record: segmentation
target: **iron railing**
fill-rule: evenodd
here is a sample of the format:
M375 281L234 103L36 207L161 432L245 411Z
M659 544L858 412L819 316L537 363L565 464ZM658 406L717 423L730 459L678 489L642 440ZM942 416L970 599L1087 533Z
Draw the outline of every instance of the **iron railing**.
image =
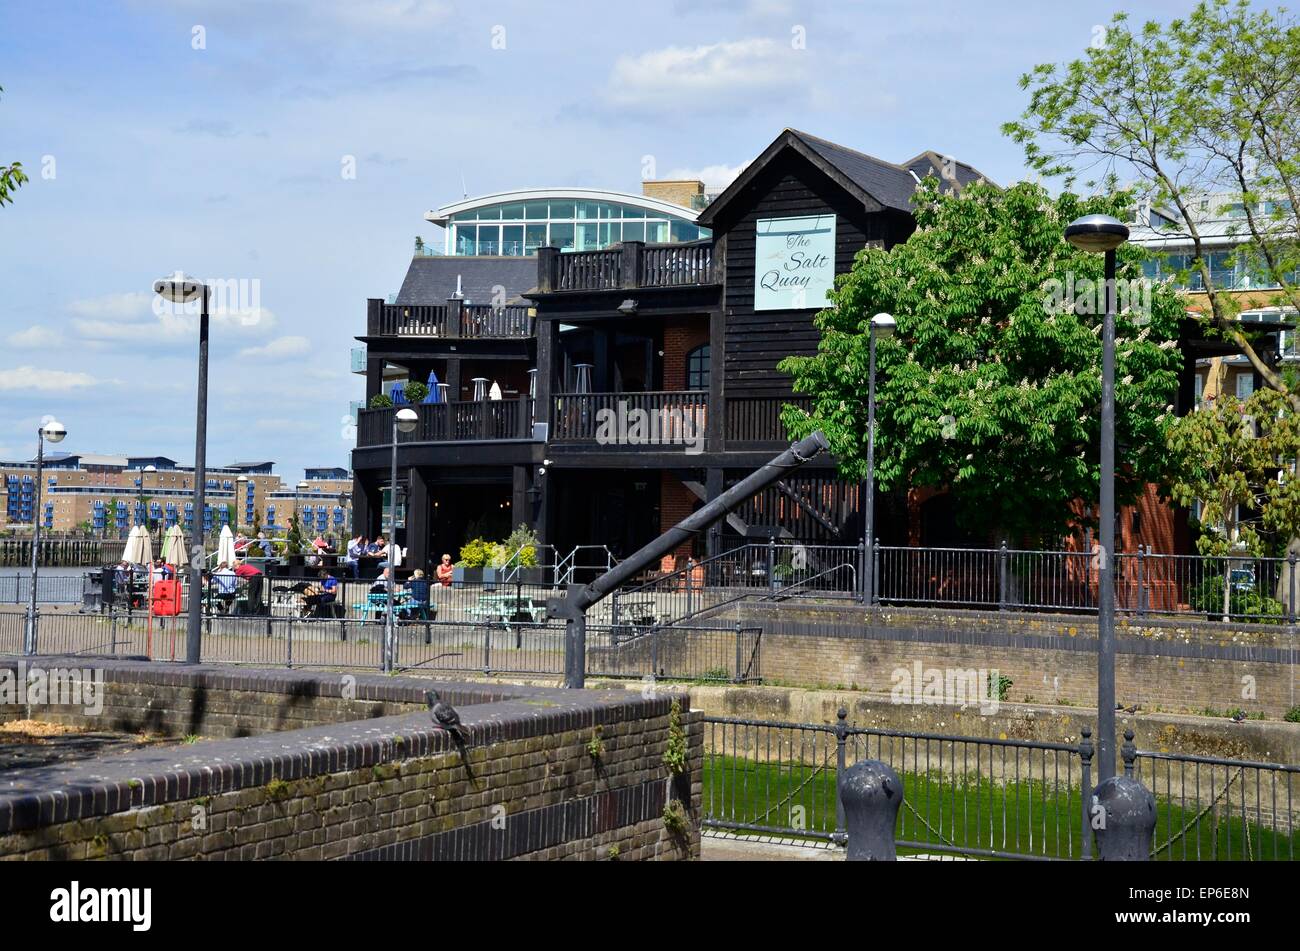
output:
M842 709L836 725L705 717L704 826L744 834L770 834L844 844L847 831L837 789L840 774L864 758L890 764L904 783L904 801L898 820L896 843L901 850L982 857L1049 860L1090 859L1093 851L1087 808L1091 800L1093 743L1086 729L1077 744L950 735L850 726ZM1157 798L1157 824L1150 857L1157 860L1296 860L1298 842L1296 789L1300 767L1136 750L1129 732L1124 745L1125 771L1146 784Z
M36 592L38 603L79 603L82 599L84 576L38 575ZM0 576L0 604L27 604L30 598L31 588L31 578L28 574L9 574Z

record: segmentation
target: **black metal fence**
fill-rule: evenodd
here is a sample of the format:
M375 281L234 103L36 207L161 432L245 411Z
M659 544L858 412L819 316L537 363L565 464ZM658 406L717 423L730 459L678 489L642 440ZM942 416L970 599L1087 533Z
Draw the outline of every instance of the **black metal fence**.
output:
M37 603L81 603L85 576L79 575L38 575L37 582ZM0 604L27 604L30 598L31 586L30 573L0 575Z
M1087 813L1093 781L1089 733L1073 744L944 735L849 726L843 710L838 724L800 724L705 716L704 826L744 834L770 834L843 843L846 831L837 792L838 774L862 759L878 759L890 765L902 779L905 791L896 840L900 850L998 858L1061 860L1090 858L1093 852ZM1157 824L1151 856L1155 860L1296 860L1300 810L1295 795L1300 767L1141 751L1125 743L1126 770L1152 790L1157 802Z

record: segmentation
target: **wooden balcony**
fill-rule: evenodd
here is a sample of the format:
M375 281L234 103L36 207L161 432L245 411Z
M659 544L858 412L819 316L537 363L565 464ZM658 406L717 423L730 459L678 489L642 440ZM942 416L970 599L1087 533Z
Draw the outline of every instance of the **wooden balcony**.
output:
M605 250L563 253L556 248L539 248L539 291L543 293L651 288L690 287L722 283L718 271L722 260L714 256L714 246L709 243L647 245L643 242L628 241Z
M813 397L793 394L786 397L760 397L728 396L725 403L724 435L728 449L764 448L778 444L787 443L791 440L781 420L782 409L787 405L792 404L807 411L812 409Z
M707 422L708 391L656 391L624 393L568 393L555 395L552 399L550 438L555 443L586 443L604 445L655 448L688 445L703 445Z
M534 320L527 305L467 305L458 299L435 305L402 305L388 304L378 299L369 299L368 303L367 337L419 337L460 340L477 339L525 339L533 336Z
M409 434L399 434L397 442L476 442L532 439L532 402L525 396L513 399L478 401L459 401L403 407L416 410L420 418L416 430ZM357 448L392 445L394 408L363 409L358 412L357 435Z

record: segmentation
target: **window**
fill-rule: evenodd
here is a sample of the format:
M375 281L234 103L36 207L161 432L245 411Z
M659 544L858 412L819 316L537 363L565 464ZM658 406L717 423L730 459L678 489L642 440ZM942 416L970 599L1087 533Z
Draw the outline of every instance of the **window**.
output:
M1251 396L1254 391L1254 376L1252 372L1242 372L1236 378L1236 396L1240 399L1245 399Z
M688 353L686 362L687 366L687 390L709 390L710 354L710 346L706 344L698 347Z
M1203 401L1204 385L1204 379L1202 373L1195 374L1194 389L1194 408L1200 409Z

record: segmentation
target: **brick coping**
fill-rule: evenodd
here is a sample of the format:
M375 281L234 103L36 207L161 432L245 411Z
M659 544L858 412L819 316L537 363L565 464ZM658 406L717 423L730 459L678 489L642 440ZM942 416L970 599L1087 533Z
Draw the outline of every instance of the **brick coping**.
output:
M204 740L180 747L148 748L20 771L0 793L0 834L262 786L274 780L291 781L450 752L456 748L450 734L432 724L427 711L414 712L238 738ZM673 698L686 695L667 691L649 697L623 690L584 690L468 683L356 673L354 699L425 703L424 691L432 687L461 713L468 748L668 714ZM44 666L103 670L105 683L126 683L236 691L299 692L303 695L343 698L343 674L293 670L239 669L69 655L30 657L0 654L0 668L14 669L19 661Z

